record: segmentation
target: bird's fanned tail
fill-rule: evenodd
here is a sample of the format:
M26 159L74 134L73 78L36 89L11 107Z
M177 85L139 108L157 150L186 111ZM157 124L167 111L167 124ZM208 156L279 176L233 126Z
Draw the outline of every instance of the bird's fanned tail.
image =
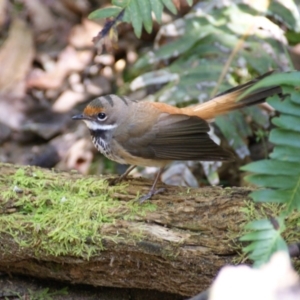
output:
M240 108L253 105L264 102L266 98L276 94L281 94L281 87L279 86L268 87L259 89L239 99L240 95L241 95L249 88L267 76L268 76L274 71L271 71L255 79L237 87L228 90L218 95L212 99L206 102L190 107L183 108L182 111L185 114L190 115L197 116L203 119L208 120L213 119L218 116Z

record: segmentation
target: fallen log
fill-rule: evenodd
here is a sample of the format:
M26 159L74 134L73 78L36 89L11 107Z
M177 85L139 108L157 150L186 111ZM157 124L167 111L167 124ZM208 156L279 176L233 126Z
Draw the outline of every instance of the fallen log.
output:
M196 189L192 188L167 186L166 192L141 205L134 200L151 186L152 182L144 179L130 179L120 186L110 187L102 176L83 176L75 172L61 172L28 166L18 166L0 163L0 271L9 273L24 274L42 278L51 278L76 283L82 283L101 286L151 289L188 296L195 295L208 287L221 267L234 261L238 257L236 243L242 226L245 222L245 216L241 209L246 205L250 189L210 187Z

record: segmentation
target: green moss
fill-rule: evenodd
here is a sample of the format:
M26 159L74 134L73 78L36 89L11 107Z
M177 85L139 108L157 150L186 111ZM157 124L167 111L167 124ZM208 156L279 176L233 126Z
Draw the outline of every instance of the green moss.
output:
M62 173L58 175L53 171L49 172L33 171L29 168L25 169L19 168L14 174L5 177L0 174L0 199L4 200L0 204L0 210L5 213L0 216L0 233L11 235L20 247L30 247L35 249L36 255L46 252L51 255L71 255L89 257L104 249L102 240L119 240L117 235L104 236L101 231L104 225L114 223L118 220L131 220L137 215L145 215L147 211L156 209L155 205L149 202L142 205L134 201L120 201L113 196L124 189L124 185L109 187L106 181L98 177L81 178L80 176L68 177ZM10 214L6 213L13 208L14 212Z

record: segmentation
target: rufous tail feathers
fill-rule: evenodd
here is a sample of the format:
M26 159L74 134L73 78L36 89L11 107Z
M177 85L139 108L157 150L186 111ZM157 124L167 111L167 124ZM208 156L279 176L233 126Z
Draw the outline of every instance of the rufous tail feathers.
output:
M204 103L193 106L182 108L183 113L190 115L195 115L203 119L207 120L214 119L215 117L240 108L264 102L266 98L275 94L281 94L281 88L277 86L262 88L253 92L249 94L237 101L238 97L253 85L265 77L271 74L274 71L271 71L251 81L244 84L228 90L218 95L212 99Z

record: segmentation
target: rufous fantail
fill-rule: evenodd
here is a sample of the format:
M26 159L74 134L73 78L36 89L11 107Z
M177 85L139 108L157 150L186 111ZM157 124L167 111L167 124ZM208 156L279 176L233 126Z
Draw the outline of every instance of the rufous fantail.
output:
M208 133L210 129L208 123L212 121L215 117L243 107L260 103L270 96L282 92L279 86L262 88L244 96L242 94L255 83L271 73L270 72L245 84L233 88L215 97L207 102L188 107L180 108L163 103L143 101L135 101L123 96L109 95L96 98L87 105L82 114L73 116L73 120L83 120L89 128L95 147L108 158L121 164L127 164L131 165L125 173L119 177L118 182L123 179L137 166L156 166L160 169L149 192L140 198L140 203L150 198L163 189L156 190L156 184L165 166L174 161L186 161L190 160L209 161L227 161L233 159L233 155L215 143L210 137ZM237 100L242 95L241 99Z

